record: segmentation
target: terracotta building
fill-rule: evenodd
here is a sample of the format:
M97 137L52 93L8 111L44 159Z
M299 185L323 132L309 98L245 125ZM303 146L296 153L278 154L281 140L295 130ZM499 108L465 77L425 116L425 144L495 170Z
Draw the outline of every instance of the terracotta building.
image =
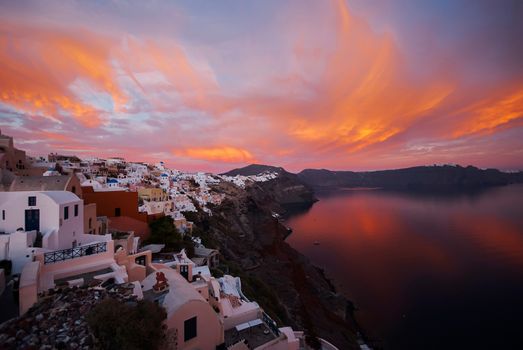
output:
M149 234L148 217L146 213L140 213L138 210L138 196L137 192L132 192L121 190L95 191L92 187L82 187L84 201L87 205L95 202L98 216L106 216L109 220L109 229L119 231L133 231L135 235L143 240L147 238Z
M84 201L88 204L93 203L97 203L97 213L101 216L114 217L127 216L147 223L147 214L138 212L138 194L135 192L130 192L122 190L104 191L94 191L92 187L82 187Z

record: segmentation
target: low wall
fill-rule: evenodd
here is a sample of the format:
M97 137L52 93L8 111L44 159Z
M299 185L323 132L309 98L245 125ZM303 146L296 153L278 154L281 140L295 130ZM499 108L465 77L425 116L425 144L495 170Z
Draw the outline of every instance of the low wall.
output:
M20 277L19 290L19 309L20 315L24 314L27 310L37 302L38 285L39 281L40 263L39 261L34 261L26 264L23 269Z
M109 268L114 259L114 246L113 241L106 242L106 251L102 253L82 256L57 262L44 264L44 254L35 255L35 260L41 262L41 268L42 282L40 286L40 290L46 290L54 287L54 279L64 278L78 274L86 273L100 268L104 266Z

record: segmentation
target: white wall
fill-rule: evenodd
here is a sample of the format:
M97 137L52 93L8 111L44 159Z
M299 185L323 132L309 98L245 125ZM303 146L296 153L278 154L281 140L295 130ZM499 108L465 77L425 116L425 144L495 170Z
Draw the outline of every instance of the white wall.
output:
M84 211L83 200L77 200L79 201L68 204L62 205L61 204L59 213L62 220L62 225L59 229L58 236L59 237L58 242L60 246L55 249L63 249L72 248L72 244L75 239L77 243L81 243L82 239L81 237L84 233ZM69 218L66 220L64 220L64 209L65 205L69 207ZM76 203L79 209L78 212L78 216L74 217L74 207Z
M59 226L58 213L58 205L49 197L42 194L44 192L29 192L23 191L21 192L4 192L0 193L0 197L5 197L6 200L1 202L0 207L0 230L8 233L16 231L19 227L25 229L25 209L40 209L40 231L43 232L51 231ZM33 196L37 197L36 206L28 207L28 197ZM2 210L5 210L5 220L2 220L1 214Z
M10 235L5 234L1 234L0 237L0 260L7 260L8 258L8 249L9 239Z
M45 191L40 192L30 191L22 191L18 192L0 192L0 230L9 233L14 232L19 228L25 228L25 209L40 209L40 231L44 236L56 230L58 234L58 240L52 240L44 239L44 242L54 242L49 246L44 246L44 248L53 249L64 249L72 247L72 243L75 239L79 241L77 237L84 233L83 226L83 201L71 193L69 199L61 203L56 202L53 198L47 195ZM28 196L36 196L36 206L28 206ZM69 206L69 218L64 221L64 207ZM78 205L78 216L74 216L74 204ZM5 220L2 220L2 210L5 210ZM61 219L62 225L59 224Z
M203 301L197 301L191 300L179 307L174 314L169 315L165 323L169 329L173 328L178 330L178 349L215 349L217 345L223 343L224 339L224 333L223 328L215 312L209 304ZM196 316L197 318L197 336L186 342L184 340L184 322L189 319Z
M9 234L10 237L8 248L8 259L12 261L12 274L22 273L21 272L25 264L33 260L33 256L36 249L32 247L35 239L36 239L36 231L31 231L27 232L23 231L19 231Z

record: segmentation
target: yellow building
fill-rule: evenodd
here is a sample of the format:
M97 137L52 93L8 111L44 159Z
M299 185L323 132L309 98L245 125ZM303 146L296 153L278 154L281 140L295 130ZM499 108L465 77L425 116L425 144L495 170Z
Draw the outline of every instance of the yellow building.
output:
M169 198L168 194L163 191L163 189L159 188L142 188L138 189L138 197L145 201L165 201L169 199Z

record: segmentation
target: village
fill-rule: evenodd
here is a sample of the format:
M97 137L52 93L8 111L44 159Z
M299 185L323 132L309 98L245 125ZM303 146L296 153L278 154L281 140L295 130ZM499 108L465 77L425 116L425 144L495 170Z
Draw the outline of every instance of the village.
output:
M126 290L137 300L150 300L163 307L167 314L164 324L169 335L167 349L226 349L235 350L258 349L310 349L303 332L274 322L255 301L244 295L240 278L231 275L213 276L213 272L222 258L218 249L206 247L200 236L194 235L194 225L186 215L201 212L212 216L212 209L223 201L225 195L216 190L216 185L226 181L244 189L249 183L268 181L278 176L275 172L252 176L229 176L204 173L188 173L168 168L163 162L153 164L130 162L118 157L81 159L76 156L51 153L46 157L32 158L14 146L13 138L0 133L0 304L3 310L0 320L0 343L7 348L39 347L45 345L38 336L11 335L6 331L15 319L31 312L55 291L66 288L82 288L90 290ZM151 223L159 221L171 225L192 248L190 253L184 249L173 251L165 244L151 242ZM91 348L87 345L63 341L63 348ZM323 339L318 339L322 349L337 349Z

